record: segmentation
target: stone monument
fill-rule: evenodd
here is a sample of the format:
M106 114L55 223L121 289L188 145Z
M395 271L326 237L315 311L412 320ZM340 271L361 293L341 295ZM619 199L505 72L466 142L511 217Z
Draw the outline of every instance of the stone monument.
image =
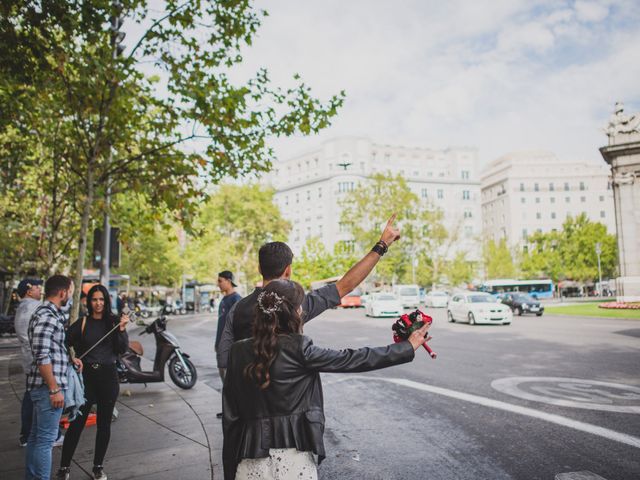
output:
M616 280L617 292L617 300L625 302L640 302L640 113L630 115L624 114L624 105L617 101L614 113L611 117L607 126L604 130L608 137L608 146L599 149L607 164L611 165L618 247L619 276Z

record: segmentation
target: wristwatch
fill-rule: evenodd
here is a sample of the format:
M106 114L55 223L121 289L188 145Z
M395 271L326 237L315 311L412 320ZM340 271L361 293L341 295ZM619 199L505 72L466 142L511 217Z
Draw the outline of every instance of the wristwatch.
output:
M61 388L57 387L59 388L57 388L53 390L49 390L49 394L50 396L58 394L61 390Z

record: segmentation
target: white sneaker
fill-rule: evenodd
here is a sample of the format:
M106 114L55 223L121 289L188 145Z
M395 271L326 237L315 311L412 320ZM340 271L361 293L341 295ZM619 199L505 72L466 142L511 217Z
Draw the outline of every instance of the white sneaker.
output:
M63 445L64 439L64 434L61 434L53 444L53 447L60 447Z

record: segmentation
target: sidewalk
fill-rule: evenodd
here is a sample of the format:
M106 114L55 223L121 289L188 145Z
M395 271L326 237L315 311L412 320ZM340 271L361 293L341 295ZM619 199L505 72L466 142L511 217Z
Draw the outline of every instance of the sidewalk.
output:
M192 480L223 479L221 458L222 444L221 420L216 418L216 414L221 408L220 394L200 379L192 390L181 390L171 383L140 385L121 385L121 391L117 406L119 417L112 425L110 446L105 462L105 470L110 480L167 480L171 479ZM20 425L20 403L23 391L24 379L19 360L16 339L2 338L0 343L0 476L3 480L24 479L24 448L19 447L18 440ZM89 479L91 470L96 426L85 428L72 465L72 479ZM53 472L58 470L61 448L54 448Z

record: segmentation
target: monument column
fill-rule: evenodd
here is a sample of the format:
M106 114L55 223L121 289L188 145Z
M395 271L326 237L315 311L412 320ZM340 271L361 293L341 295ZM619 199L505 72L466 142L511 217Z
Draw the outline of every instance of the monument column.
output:
M609 138L608 146L599 149L607 164L611 165L618 247L619 276L616 280L617 292L617 300L625 302L640 302L640 114L626 115L622 103L616 103L616 108L605 130Z

